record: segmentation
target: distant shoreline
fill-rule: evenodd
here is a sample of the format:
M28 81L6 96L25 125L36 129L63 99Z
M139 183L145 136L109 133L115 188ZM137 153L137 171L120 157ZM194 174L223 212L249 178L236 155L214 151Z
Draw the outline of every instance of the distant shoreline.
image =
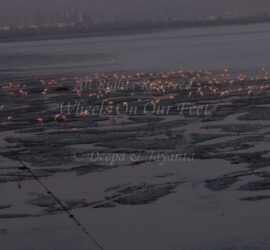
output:
M144 27L133 27L121 29L107 30L87 31L78 32L55 34L32 34L27 36L23 36L17 37L18 36L10 37L0 37L0 43L13 42L21 42L34 41L47 40L70 39L79 38L98 37L111 36L126 35L130 35L144 33L157 32L167 30L184 29L188 29L204 27L216 27L221 26L242 25L246 25L264 23L270 23L270 17L266 19L248 19L234 20L211 22L195 23L191 23L184 25L170 24L162 26L152 27L148 26Z
M18 42L35 41L48 40L69 39L79 38L100 37L109 36L128 35L155 32L165 30L165 28L156 28L154 29L137 29L131 30L111 31L95 32L89 33L91 32L73 33L62 34L44 35L39 35L27 37L9 38L0 38L0 43L13 42ZM174 28L168 28L168 30L171 29L176 29Z

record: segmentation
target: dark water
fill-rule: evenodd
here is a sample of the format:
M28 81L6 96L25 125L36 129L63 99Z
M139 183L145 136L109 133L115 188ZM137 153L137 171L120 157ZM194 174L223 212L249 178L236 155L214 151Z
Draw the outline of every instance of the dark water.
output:
M111 71L134 71L141 70L145 71L158 70L167 70L183 68L206 69L212 70L226 68L241 70L249 70L264 66L270 66L270 62L269 58L270 52L270 27L268 23L263 24L243 25L199 28L163 31L144 34L139 34L99 37L51 40L49 41L36 41L0 43L0 70L1 78L5 78L5 76L18 76L22 75L31 76L47 76L69 74L74 74Z

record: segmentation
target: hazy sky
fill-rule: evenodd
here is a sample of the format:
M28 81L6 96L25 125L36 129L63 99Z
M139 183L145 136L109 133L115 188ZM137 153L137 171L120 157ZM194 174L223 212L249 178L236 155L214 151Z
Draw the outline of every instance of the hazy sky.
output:
M173 17L193 16L204 15L218 15L226 11L231 11L242 12L244 7L251 13L259 13L270 9L270 0L0 0L0 22L10 22L14 20L18 20L20 16L34 16L38 8L44 15L52 12L69 9L75 7L79 9L88 11L98 19L115 17L114 18L122 19L131 18L132 16L139 17L161 17L165 15Z

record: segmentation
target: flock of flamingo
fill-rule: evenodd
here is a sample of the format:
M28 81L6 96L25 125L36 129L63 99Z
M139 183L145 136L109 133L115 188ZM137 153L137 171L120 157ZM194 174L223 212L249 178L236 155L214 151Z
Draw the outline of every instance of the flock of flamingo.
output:
M204 101L207 97L222 98L227 98L231 95L237 93L251 97L254 95L262 94L269 89L269 74L263 66L257 74L252 76L242 73L238 74L225 68L222 73L215 73L205 70L186 70L152 73L139 73L133 74L117 73L113 74L97 73L90 77L86 77L85 83L89 85L95 83L96 88L86 91L82 86L82 80L78 77L45 80L43 79L36 81L40 89L38 92L42 98L49 98L50 94L54 92L58 86L65 84L65 82L72 82L72 92L75 98L89 98L89 101L93 100L108 99L108 104L111 108L111 116L110 118L111 124L115 124L115 119L113 109L114 102L113 97L115 90L112 83L121 82L126 83L116 90L123 93L123 96L130 96L137 98L139 103L144 93L152 94L151 101L157 104L162 100L167 99L176 99L176 96L181 92L187 97L196 102L203 99ZM31 92L31 85L14 83L10 82L2 85L2 90L5 95L12 96L16 98L28 98L37 92ZM52 115L52 120L67 123L70 119L65 115L57 113ZM80 113L80 115L85 122L90 114L86 111ZM6 122L14 122L15 114L11 114L6 117ZM37 124L44 124L45 120L44 117L35 117ZM111 84L106 84L101 88L97 87L99 82L105 82ZM0 112L6 109L5 105L0 105ZM127 101L123 101L123 106L129 105ZM141 89L140 96L137 92ZM179 86L184 86L184 88L179 88Z

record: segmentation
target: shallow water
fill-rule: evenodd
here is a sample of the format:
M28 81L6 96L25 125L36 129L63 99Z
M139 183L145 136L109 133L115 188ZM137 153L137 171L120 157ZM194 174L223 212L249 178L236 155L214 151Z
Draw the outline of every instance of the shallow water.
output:
M269 103L270 89L268 80L246 81L242 91L237 90L243 84L236 81L232 86L227 83L214 85L219 88L218 95L213 96L205 89L205 97L201 98L194 94L189 99L187 91L169 91L165 96L158 92L162 105L191 101L195 103L212 103L214 112L205 117L170 115L156 117L119 115L113 126L109 117L101 115L93 118L97 126L87 126L81 117L71 117L66 124L52 119L59 111L56 104L62 101L69 102L76 98L74 77L58 79L56 86L29 80L22 81L21 86L0 90L1 103L5 104L0 113L0 248L16 250L41 249L97 249L77 225L72 222L32 176L18 168L17 157L25 162L45 185L49 188L106 249L129 250L169 249L198 250L230 249L235 250L266 250L270 247L268 219L270 198L270 161L269 148L270 120ZM95 71L169 69L183 67L218 69L225 67L248 71L269 64L267 57L269 50L268 42L270 37L266 24L241 26L163 31L147 34L63 40L10 43L0 44L0 80L20 76L53 77L57 75L88 73ZM128 157L138 150L145 152L139 162L119 161L115 165L102 161L75 161L74 152L105 152L124 153ZM169 162L162 165L162 161L148 159L153 149L157 152L195 152L196 158L195 162ZM157 92L148 93L138 88L135 99L126 91L103 95L103 99L117 103L125 100L134 103L151 101ZM100 103L100 99L90 98L86 90L80 98L88 104ZM220 98L219 92L228 88L232 91L228 97ZM18 91L26 83L29 95L21 96ZM37 124L36 117L44 117L44 124ZM252 87L254 95L248 97L248 87ZM41 91L48 87L48 94L44 96ZM6 119L10 115L14 116L11 122ZM261 84L266 88L261 91ZM172 101L171 94L176 97Z
M128 71L141 70L145 71L158 70L168 70L182 68L200 68L212 70L226 68L248 71L263 66L270 66L269 56L270 52L269 42L270 40L270 32L269 23L263 24L256 24L214 27L196 28L167 30L156 32L127 35L81 38L44 41L35 41L0 43L0 77L4 78L11 75L18 76L22 75L33 76L44 76L70 74L90 73L98 71Z

